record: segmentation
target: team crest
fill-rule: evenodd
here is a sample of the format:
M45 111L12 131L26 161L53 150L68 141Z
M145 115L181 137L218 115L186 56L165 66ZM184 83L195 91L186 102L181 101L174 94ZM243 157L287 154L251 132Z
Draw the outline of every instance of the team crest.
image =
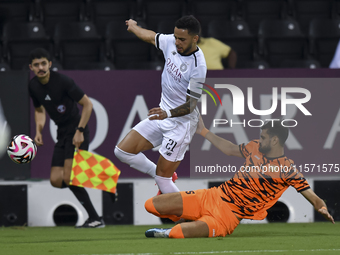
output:
M60 105L57 107L57 111L60 113L64 113L66 111L66 107L64 105Z
M181 72L185 72L187 69L187 65L184 63L182 63L180 67Z

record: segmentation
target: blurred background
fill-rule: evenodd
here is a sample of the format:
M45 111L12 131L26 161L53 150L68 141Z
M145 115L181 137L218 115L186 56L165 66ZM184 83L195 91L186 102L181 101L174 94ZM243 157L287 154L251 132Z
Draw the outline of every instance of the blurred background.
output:
M175 21L183 15L193 14L200 22L202 27L201 37L212 37L231 47L237 54L236 68L313 68L328 67L334 55L340 34L340 0L214 0L210 1L200 0L61 0L0 0L0 54L1 70L18 70L27 69L27 55L32 48L40 47L47 48L53 57L55 68L68 70L99 69L103 70L120 69L157 69L162 68L163 57L150 45L144 44L133 35L126 32L125 19L135 19L140 26L162 33L172 33ZM225 60L224 67L230 67Z

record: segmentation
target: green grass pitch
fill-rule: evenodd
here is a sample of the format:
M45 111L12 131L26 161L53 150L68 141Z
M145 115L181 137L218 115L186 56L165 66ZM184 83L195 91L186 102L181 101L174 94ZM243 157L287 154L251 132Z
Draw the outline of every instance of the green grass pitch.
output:
M0 227L0 255L52 255L56 254L69 255L151 255L173 254L177 255L188 254L194 255L207 254L247 254L251 255L266 254L290 255L301 254L329 254L333 255L340 254L340 224L322 223L292 224L278 223L274 224L240 224L231 236L223 238L172 239L146 238L143 233L153 226L108 226L102 229L76 229L72 227ZM163 225L164 229L172 225Z

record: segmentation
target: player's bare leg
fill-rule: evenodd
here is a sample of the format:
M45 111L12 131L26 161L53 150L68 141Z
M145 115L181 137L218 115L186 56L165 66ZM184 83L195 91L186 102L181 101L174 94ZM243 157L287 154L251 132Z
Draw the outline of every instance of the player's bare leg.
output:
M50 181L53 187L60 188L65 188L69 185L72 168L73 159L67 159L64 161L64 165L63 167L57 166L55 166L51 168Z
M52 186L58 188L62 188L63 179L64 171L64 167L55 166L51 168L50 178L50 182Z
M204 237L209 237L209 228L206 222L201 221L197 220L199 221L186 222L179 224L181 228L183 234L185 238ZM170 233L170 237L177 238L176 236L171 236L171 231Z
M64 167L56 166L55 166L51 168L50 181L52 186L58 188L64 188L68 186L70 181L70 175L71 175L73 159L66 159L64 162Z
M151 213L159 217L169 217L174 216L180 217L183 213L183 202L182 197L180 193L169 193L160 195L148 200L145 204L145 208ZM157 229L157 228L146 231L146 237L167 237L176 238L209 237L209 227L205 222L201 221L194 221L192 222L186 222L179 224L174 227L170 229Z
M174 185L174 181L173 176L180 163L180 161L174 162L169 161L165 159L161 154L157 163L156 173L155 180L162 194L170 193L175 192L179 192L179 190L175 184ZM177 176L176 174L176 178L177 180Z
M155 209L160 215L172 215L181 216L183 213L183 202L182 197L180 193L167 193L169 194L164 194L152 198L152 202Z
M133 154L137 154L140 152L152 149L153 145L146 139L136 131L132 129L117 146L120 149L125 152Z
M181 161L173 162L166 160L161 154L157 163L156 173L158 176L167 177L172 177L174 172L175 172L179 165Z
M63 174L62 175L61 181L57 180L61 183L61 187L67 187L67 185L77 199L85 209L89 215L89 219L80 227L91 228L100 228L105 227L105 223L104 222L98 215L92 203L86 190L82 187L75 186L69 185L72 168L73 159L66 159L64 162L64 167L61 167L62 171L59 172Z
M131 130L121 142L116 146L115 150L115 154L118 159L125 163L129 164L133 168L141 172L148 174L153 177L163 193L176 192L180 190L176 187L173 183L171 178L178 166L180 162L171 162L160 156L159 160L157 164L157 171L156 169L156 165L151 161L141 152L152 149L155 146L151 143L135 130ZM171 179L169 182L169 178Z
M156 177L156 165L151 161L141 152L152 149L154 146L146 139L135 130L131 130L126 136L116 147L114 151L117 158L124 163L128 164L131 167L143 173L148 174L152 177Z
M66 184L69 185L70 181L70 178L72 169L73 159L65 159L64 164L64 172L63 179Z
M179 192L175 192L177 193L160 194L162 195L158 196L148 199L145 203L145 208L148 212L153 214L158 217L163 218L168 218L175 222L179 220L183 210L182 203L182 198ZM157 206L157 210L155 206L155 204Z

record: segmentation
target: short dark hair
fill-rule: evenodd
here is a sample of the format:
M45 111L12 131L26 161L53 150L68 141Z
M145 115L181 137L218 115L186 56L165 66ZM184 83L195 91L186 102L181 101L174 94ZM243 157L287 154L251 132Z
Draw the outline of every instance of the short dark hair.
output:
M45 58L49 61L51 61L49 52L46 49L42 48L37 48L33 50L32 50L29 55L29 63L31 64L34 59Z
M188 30L188 34L193 35L200 35L201 27L199 21L192 15L188 15L182 17L175 22L175 27L179 28L180 29L186 29Z
M277 136L279 140L281 146L284 146L289 134L289 129L281 124L281 121L277 120L272 120L274 121L269 121L262 126L261 129L262 130L267 130L267 133L270 137Z

